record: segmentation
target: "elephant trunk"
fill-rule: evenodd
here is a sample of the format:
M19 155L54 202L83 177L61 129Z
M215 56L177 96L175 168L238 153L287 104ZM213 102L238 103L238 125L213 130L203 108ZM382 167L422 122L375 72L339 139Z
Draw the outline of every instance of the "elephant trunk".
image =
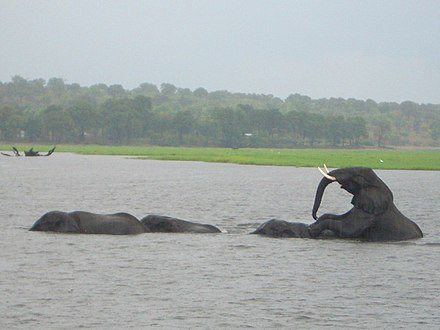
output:
M321 203L324 191L327 186L334 181L324 177L320 182L317 189L314 202L312 213L313 218L316 220L317 220L317 215L316 215Z

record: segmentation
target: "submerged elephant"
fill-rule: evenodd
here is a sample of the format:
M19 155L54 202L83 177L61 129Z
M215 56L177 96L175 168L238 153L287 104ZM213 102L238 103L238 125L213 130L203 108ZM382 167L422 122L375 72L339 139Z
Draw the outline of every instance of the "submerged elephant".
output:
M304 223L294 222L289 222L282 220L272 219L262 224L253 232L250 234L257 234L266 236L279 238L283 237L296 238L312 238L312 237L309 231L309 225ZM335 236L333 232L329 230L325 230L320 233L319 237L314 238L334 238Z
M142 219L141 218L141 223L151 232L181 233L221 233L221 230L214 226L207 224L200 224L167 216L157 215L148 215Z
M79 211L70 212L52 211L45 214L38 220L35 223L30 230L33 231L49 231L65 233L101 234L122 235L126 235L139 234L149 232L148 228L145 228L137 218L127 213L105 214L97 214Z
M250 234L256 234L273 237L280 237L303 238L311 238L310 234L308 230L308 225L303 223L293 222L289 222L282 220L272 219L260 225L254 232Z
M375 173L372 169L363 167L347 168L337 169L326 173L320 169L324 176L317 189L314 203L312 213L313 218L317 221L309 226L309 232L312 237L317 237L325 230L331 230L337 237L344 238L355 238L364 239L370 241L392 241L414 239L423 237L423 233L416 223L410 220L399 211L394 204L392 192L387 186ZM342 188L353 195L352 202L353 208L343 215L325 214L317 218L317 212L320 206L324 191L327 186L334 182L338 182Z

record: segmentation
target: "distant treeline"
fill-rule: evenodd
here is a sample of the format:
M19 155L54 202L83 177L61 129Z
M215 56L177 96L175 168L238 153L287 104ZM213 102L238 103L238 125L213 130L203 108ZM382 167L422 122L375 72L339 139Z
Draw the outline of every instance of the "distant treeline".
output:
M233 93L226 91L209 92L203 88L198 88L193 91L166 83L157 86L146 82L131 90L126 90L120 85L97 84L87 88L75 83L67 84L59 78L28 80L15 75L10 82L0 82L0 138L3 142L82 143L118 145L144 144L176 146L267 147L337 146L379 146L390 145L413 146L440 146L440 105L415 103L408 101L401 103L335 98L315 100L298 94L292 94L284 100L272 95Z

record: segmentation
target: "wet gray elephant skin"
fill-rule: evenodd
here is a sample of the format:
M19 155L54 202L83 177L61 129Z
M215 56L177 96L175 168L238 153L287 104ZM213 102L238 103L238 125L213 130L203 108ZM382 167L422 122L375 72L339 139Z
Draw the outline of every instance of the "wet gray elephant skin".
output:
M97 214L80 211L68 212L52 211L45 214L38 220L35 223L30 230L33 231L48 231L64 233L100 234L123 235L131 235L149 232L148 228L144 227L137 218L127 213L105 214Z
M167 216L157 215L148 215L142 219L141 218L141 223L151 232L174 233L221 233L221 230L214 226L207 224L201 224L179 219Z
M294 222L289 222L282 220L272 219L260 225L255 231L249 234L257 234L270 237L279 238L312 238L312 237L309 231L309 225L304 223ZM326 239L329 238L334 238L335 236L333 232L329 230L325 230L320 233L319 237L313 237L316 238Z
M391 191L387 186L376 174L372 169L363 167L337 169L329 172L327 174L323 172L324 177L319 184L315 197L312 213L313 218L317 221L309 226L309 231L312 237L318 237L323 230L332 230L336 236L342 238L349 238L362 239L370 241L396 241L414 239L423 237L423 234L418 225L409 219L398 210L393 201L393 195ZM317 218L317 213L326 187L332 182L338 182L341 186L341 188L353 195L352 202L353 208L343 215L325 214Z
M260 225L254 232L250 234L257 234L272 237L279 237L302 238L311 238L307 225L303 223L293 222L289 222L282 220L272 219Z

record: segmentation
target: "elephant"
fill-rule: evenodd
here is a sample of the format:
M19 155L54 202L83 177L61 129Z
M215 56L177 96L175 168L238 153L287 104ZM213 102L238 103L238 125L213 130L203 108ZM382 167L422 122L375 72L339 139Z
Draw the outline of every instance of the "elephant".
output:
M310 234L308 230L308 225L303 223L293 222L289 222L282 220L272 219L260 225L254 232L250 234L256 234L273 237L283 237L306 238L311 238Z
M386 184L381 180L371 168L363 167L353 167L349 168L343 168L325 172L319 168L324 177L320 182L317 189L313 206L312 217L317 221L309 226L309 231L312 238L319 236L325 230L331 230L337 237L344 238L360 239L370 241L397 241L421 238L423 234L418 225L409 219L398 210L393 201L393 194ZM353 195L351 202L353 208L344 214L340 215L330 214L324 214L317 218L317 212L320 206L325 189L329 184L337 181L344 190Z
M141 218L141 223L151 232L174 233L221 233L221 230L214 226L207 224L200 224L167 216L159 215L148 215L142 219Z
M149 232L148 228L145 228L137 218L127 213L103 214L97 214L81 211L68 212L54 211L50 211L37 220L30 230L31 231L50 231L64 233L102 234L121 235L128 235L139 234Z
M309 225L304 223L296 222L289 222L282 220L272 219L260 225L255 231L249 234L257 234L266 236L279 238L283 237L296 238L312 238L312 237L309 231ZM329 230L325 230L320 233L319 238L331 238L335 237L334 233Z

